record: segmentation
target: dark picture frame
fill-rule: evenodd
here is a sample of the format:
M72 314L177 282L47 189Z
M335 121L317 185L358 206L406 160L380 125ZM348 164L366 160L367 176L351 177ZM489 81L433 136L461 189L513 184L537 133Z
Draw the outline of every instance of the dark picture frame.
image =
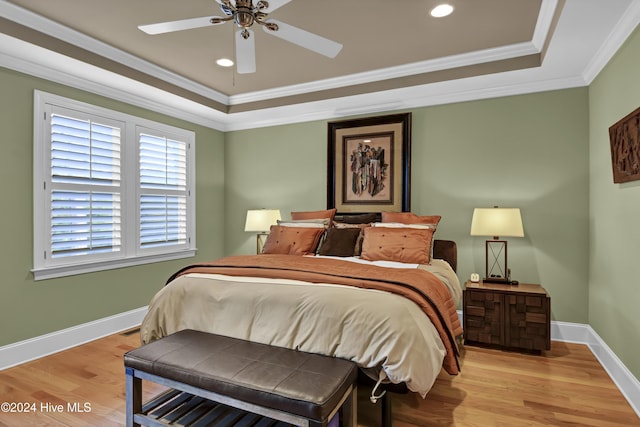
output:
M609 128L610 144L612 165L613 179L614 183L623 183L638 180L640 180L640 107L635 110L614 124Z
M390 115L338 121L328 123L327 190L327 209L336 208L338 212L349 213L378 212L384 211L395 212L410 212L410 165L411 143L411 113L403 113Z

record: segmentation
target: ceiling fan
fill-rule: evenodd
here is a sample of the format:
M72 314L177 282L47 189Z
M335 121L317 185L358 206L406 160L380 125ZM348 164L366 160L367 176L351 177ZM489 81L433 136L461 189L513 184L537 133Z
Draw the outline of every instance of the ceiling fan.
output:
M137 26L145 33L153 35L217 25L233 20L239 28L235 35L236 53L236 68L238 73L252 73L256 71L255 50L255 40L254 33L250 28L255 24L260 25L267 33L330 58L335 58L342 48L341 44L318 35L288 24L272 19L267 19L270 13L292 1L290 0L259 0L254 4L252 0L216 0L225 17L211 16L194 18Z

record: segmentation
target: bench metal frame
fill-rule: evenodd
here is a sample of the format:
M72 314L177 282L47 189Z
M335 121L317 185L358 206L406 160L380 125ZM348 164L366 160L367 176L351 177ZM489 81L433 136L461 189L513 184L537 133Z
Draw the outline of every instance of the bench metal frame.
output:
M327 422L323 422L316 420L308 419L298 415L288 413L278 410L257 405L223 395L136 369L126 366L126 423L127 427L144 425L157 427L169 425L150 416L143 410L142 397L142 380L146 380L213 401L231 407L250 413L256 414L302 427L326 427L328 422L333 418L338 411L342 410L343 427L357 427L357 383L349 387L329 416Z

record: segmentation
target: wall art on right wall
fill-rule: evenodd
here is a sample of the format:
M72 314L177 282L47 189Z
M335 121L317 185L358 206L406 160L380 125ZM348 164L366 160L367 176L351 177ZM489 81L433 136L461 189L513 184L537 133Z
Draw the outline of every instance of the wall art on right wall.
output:
M612 164L613 176L614 183L622 183L636 180L640 180L640 107L610 127L609 130Z

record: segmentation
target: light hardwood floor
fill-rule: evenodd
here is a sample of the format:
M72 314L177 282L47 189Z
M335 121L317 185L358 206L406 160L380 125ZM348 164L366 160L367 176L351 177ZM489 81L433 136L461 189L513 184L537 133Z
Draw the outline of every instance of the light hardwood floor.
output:
M412 393L393 397L393 427L462 426L534 426L539 425L580 426L640 426L640 420L585 345L552 342L552 350L540 356L467 346L463 351L462 373L455 377L442 374L425 400ZM123 426L125 407L123 353L139 345L139 334L135 333L117 334L16 367L0 371L0 402L10 402L16 409L33 410L27 413L0 412L0 426ZM379 408L368 402L368 390L361 389L359 404L359 427L373 427L379 425ZM161 391L162 387L144 382L145 400Z

